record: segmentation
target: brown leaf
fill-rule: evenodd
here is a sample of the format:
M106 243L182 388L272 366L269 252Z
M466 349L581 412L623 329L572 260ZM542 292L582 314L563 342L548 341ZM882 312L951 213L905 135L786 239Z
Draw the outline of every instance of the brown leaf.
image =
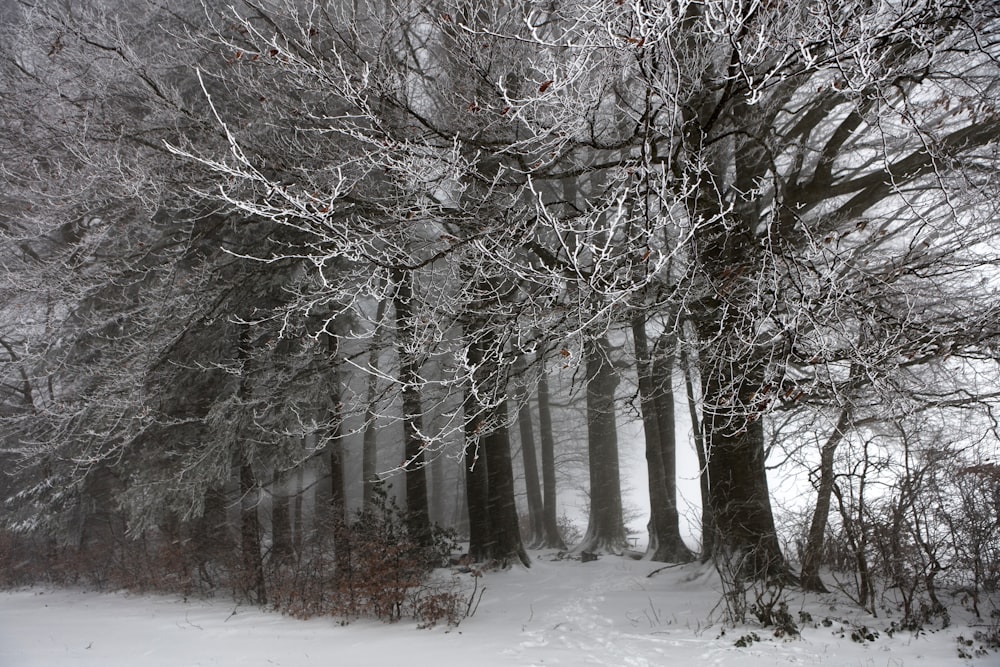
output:
M555 81L551 79L546 81L541 84L538 90L539 93L544 93Z

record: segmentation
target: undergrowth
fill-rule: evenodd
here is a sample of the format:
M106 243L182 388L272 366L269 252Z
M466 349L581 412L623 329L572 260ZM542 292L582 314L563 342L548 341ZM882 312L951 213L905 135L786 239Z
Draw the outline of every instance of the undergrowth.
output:
M455 626L474 613L483 592L479 583L480 571L471 567L447 568L456 546L454 533L436 527L426 539L419 541L407 531L406 516L384 490L378 488L370 505L344 525L319 523L291 552L279 558L268 552L262 554L264 576L263 599L257 597L234 540L225 527L216 532L207 550L204 543L180 531L162 528L135 539L108 531L104 540L72 545L49 539L0 531L0 589L43 584L61 587L80 586L101 590L125 590L139 593L152 592L210 596L227 590L237 601L264 604L280 612L299 618L333 616L344 622L359 618L372 618L390 622L412 618L421 628L442 624Z

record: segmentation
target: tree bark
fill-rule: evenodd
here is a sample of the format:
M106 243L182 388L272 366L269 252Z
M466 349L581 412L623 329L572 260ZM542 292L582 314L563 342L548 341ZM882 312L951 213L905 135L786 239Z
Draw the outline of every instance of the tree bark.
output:
M371 370L368 379L362 449L362 477L363 489L362 504L366 508L370 503L374 486L378 482L377 469L377 413L376 408L379 361L378 357L381 344L381 338L377 329L370 342L368 356ZM375 319L376 327L380 326L385 314L387 300L382 299L377 306Z
M668 531L666 541L672 561L683 562L693 560L693 554L684 542L680 532L680 518L677 500L675 407L673 389L673 377L676 346L676 338L670 334L664 334L659 339L652 361L653 383L656 390L655 399L659 428L664 483L667 503L665 510Z
M819 575L826 530L831 504L834 485L834 457L838 446L850 424L850 412L846 407L841 413L837 423L821 450L821 454L816 504L814 510L803 555L800 582L803 589L819 592L828 592Z
M429 513L424 448L425 444L421 435L423 428L423 415L420 389L419 362L413 349L415 334L412 307L412 274L405 270L397 270L393 272L396 285L394 304L398 339L397 343L400 362L400 380L402 397L405 487L407 510L407 525L411 538L423 546L429 546L432 540Z
M615 404L615 391L618 379L609 356L609 343L605 335L598 339L587 343L586 355L588 448L590 475L590 506L588 527L582 542L574 548L574 552L599 552L622 554L627 545L622 513Z
M377 429L374 423L377 417L370 403L365 412L366 425L363 432L362 453L362 504L365 508L370 504L374 487L378 481L377 470ZM376 381L374 374L369 380L369 399L371 400L374 385Z
M301 553L303 541L303 536L305 528L304 521L304 465L300 464L297 468L295 474L295 494L292 509L293 513L291 530L293 551L296 553Z
M290 560L294 550L292 532L292 517L291 497L288 492L287 473L280 473L275 476L272 486L271 523L271 540L270 559L273 564L285 564Z
M680 353L683 369L686 398L691 422L694 445L699 466L699 483L701 503L701 548L700 561L706 562L714 557L715 533L714 522L712 518L708 471L704 434L699 413L697 396L695 391L693 374L695 370L692 365L686 347L682 344Z
M740 387L735 397L726 388L730 379L721 371L703 375L706 449L708 453L708 465L710 502L716 533L716 548L724 550L722 555L730 562L739 563L737 575L742 577L761 578L788 574L777 538L766 477L764 431L760 415L748 414L745 407L752 404L752 394L758 385L744 377L738 380Z
M260 489L253 469L251 454L245 449L239 455L240 526L242 575L245 579L246 594L250 602L260 605L267 604L266 586L264 576L260 520L258 510ZM240 363L240 373L236 395L242 403L247 404L251 398L251 388L247 366L250 355L247 345L248 329L244 327L239 330L239 341L237 349L237 358Z
M466 476L464 463L463 459L463 465L458 468L459 474L454 475L454 485L452 497L453 503L451 507L452 514L448 525L452 527L459 534L468 534L470 529L469 524L469 508L466 493Z
M548 382L544 367L540 368L537 389L539 420L539 436L541 447L543 493L543 520L544 536L543 547L565 550L566 545L558 529L557 506L557 493L555 469L555 445L552 424ZM544 363L540 357L538 364Z
M521 540L519 522L514 493L514 483L509 432L506 425L508 420L506 400L496 407L496 425L486 437L485 448L487 460L487 474L489 485L488 502L493 548L493 558L505 567L515 560L530 568L530 561Z
M497 395L500 386L507 383L494 361L486 358L485 351L492 347L491 333L485 331L478 334L467 350L467 364L476 371L473 381L479 383L478 392L468 391L465 399L466 421L466 480L470 527L470 557L477 561L492 560L505 565L516 559L526 566L531 565L521 540L515 498L509 433L506 425L508 419L506 401L501 399L496 406L483 405L481 396Z
M647 466L648 489L650 501L650 519L648 525L649 541L647 549L647 557L653 561L669 562L660 541L669 531L665 509L667 502L660 439L660 424L657 413L645 320L642 316L634 316L631 322L635 352L641 415L645 442L645 454Z
M651 560L663 562L687 562L693 557L680 535L676 496L676 451L672 376L674 347L671 338L662 336L654 359L650 358L645 319L637 315L632 321L641 409L646 446L646 454L651 512L647 556Z
M445 487L446 485L444 463L442 459L439 457L431 460L428 464L430 475L429 510L429 515L432 525L440 525L444 523L444 519L446 512L445 508L446 492Z
M240 501L242 573L247 597L251 603L264 606L267 602L261 547L261 533L258 512L258 485L251 464L244 460L240 466Z
M515 398L518 409L517 417L521 444L530 527L530 536L527 544L532 548L539 548L544 542L544 509L541 486L539 479L534 432L529 398L525 384L525 377L528 370L523 355L519 355L515 371L522 382L518 385Z
M338 420L330 437L329 449L330 465L330 521L332 525L333 535L334 563L338 573L346 572L348 568L348 560L350 556L350 536L347 525L347 506L344 482L344 448L340 435L340 424Z
M330 518L334 548L339 553L349 548L348 522L347 518L345 470L342 436L342 427L343 421L340 376L338 371L339 363L339 340L337 336L327 334L330 392L330 405L327 417L328 427L326 449L328 453L330 476ZM338 571L343 561L344 554L340 553L335 559Z
M466 398L466 417L465 431L466 439L464 457L466 497L468 512L470 543L469 554L471 559L478 562L492 559L491 524L489 510L489 486L487 470L487 462L484 449L485 445L479 438L483 429L483 419L477 412L475 400L469 391Z
M699 356L702 396L702 428L709 481L709 504L713 519L715 556L739 569L733 576L761 578L788 574L778 541L771 508L765 465L764 419L768 391L765 387L766 360L772 351L747 321L741 309L756 298L759 249L750 210L724 215L714 208L717 202L698 209L713 221L699 230L700 258L703 267L706 291L700 302L701 309L693 320L703 355ZM740 209L749 209L753 204L740 201Z

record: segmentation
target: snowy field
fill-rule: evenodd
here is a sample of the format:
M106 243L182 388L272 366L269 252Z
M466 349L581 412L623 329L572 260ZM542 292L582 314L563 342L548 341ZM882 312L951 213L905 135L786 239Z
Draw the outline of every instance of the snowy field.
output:
M946 630L927 633L885 633L892 619L866 617L833 595L803 598L793 591L789 609L795 618L807 611L813 621L803 625L801 639L776 639L770 630L751 625L734 628L721 624L720 591L714 571L699 564L667 569L650 579L646 576L660 565L607 556L596 562L554 561L550 552L535 552L533 568L487 573L479 582L487 588L475 613L457 628L418 629L412 621L393 625L359 620L346 625L329 618L300 621L218 599L185 601L180 598L41 589L0 592L0 667L313 666L331 667L465 665L470 667L607 665L617 667L728 665L822 665L895 667L919 665L1000 665L1000 653L960 659L958 636L972 637L974 629L959 621ZM879 633L877 638L862 644L851 640L851 631L862 625ZM748 647L736 647L737 640L754 632L760 637Z

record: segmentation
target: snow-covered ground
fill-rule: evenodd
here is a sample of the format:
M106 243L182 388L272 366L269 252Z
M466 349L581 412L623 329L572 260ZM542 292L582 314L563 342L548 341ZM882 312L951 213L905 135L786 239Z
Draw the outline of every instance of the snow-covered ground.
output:
M0 667L256 666L424 667L434 665L502 666L597 665L640 667L658 665L836 665L841 666L998 665L1000 653L966 659L959 658L957 636L972 637L973 630L963 623L932 633L885 633L891 619L866 617L833 595L805 599L793 592L789 610L797 620L801 610L812 616L797 639L774 638L772 631L751 625L731 628L721 623L720 592L714 571L699 564L667 569L650 578L646 577L661 565L608 556L589 563L553 560L551 552L535 552L533 568L487 573L479 582L486 590L474 615L456 628L417 629L413 621L389 625L372 621L355 621L346 625L329 618L301 621L216 599L185 601L177 597L95 593L76 590L30 589L0 593ZM851 640L852 627L862 624L879 633L877 639L860 644ZM737 640L754 632L761 638L747 647L736 647Z

